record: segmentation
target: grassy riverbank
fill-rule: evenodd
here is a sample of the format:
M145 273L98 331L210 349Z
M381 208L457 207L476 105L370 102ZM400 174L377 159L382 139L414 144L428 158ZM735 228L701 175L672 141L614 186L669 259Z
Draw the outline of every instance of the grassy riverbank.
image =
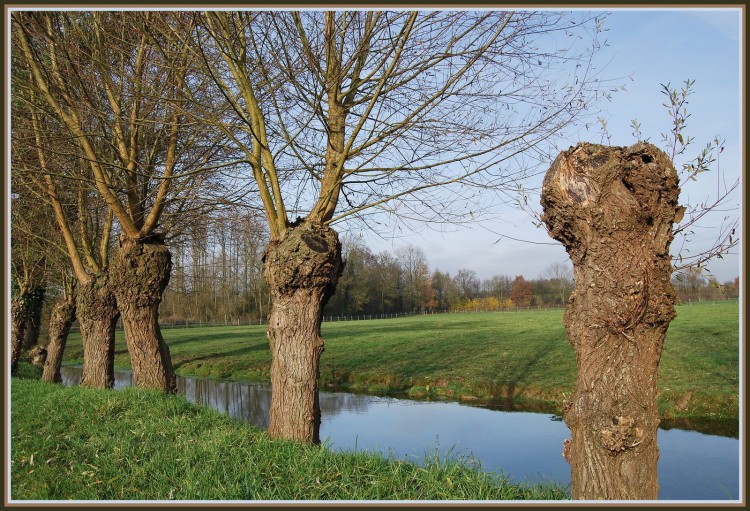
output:
M37 380L13 378L11 384L11 497L15 500L296 500L552 500L569 498L564 488L552 486L513 485L501 478L468 467L460 460L438 462L426 455L424 467L370 453L337 453L328 449L269 439L264 432L205 407L190 404L183 398L150 391L127 389L117 392L47 384Z
M575 356L567 341L562 323L562 309L513 312L438 314L393 319L324 323L322 329L327 346L321 360L321 380L324 388L427 399L443 399L518 408L560 412L563 398L572 392L575 380ZM663 418L737 418L739 413L739 306L737 301L696 303L677 307L677 317L670 326L660 369L660 412ZM239 380L268 381L271 358L263 326L220 327L164 329L163 334L170 347L177 374ZM71 335L65 358L66 363L82 363L82 351L79 336ZM123 336L118 332L116 365L126 369L130 364Z

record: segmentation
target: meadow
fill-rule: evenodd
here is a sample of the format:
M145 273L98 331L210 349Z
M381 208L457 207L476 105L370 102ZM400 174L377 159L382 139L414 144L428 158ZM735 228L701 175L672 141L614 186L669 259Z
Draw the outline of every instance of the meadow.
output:
M322 334L326 342L321 362L321 387L325 389L425 399L453 400L503 408L560 412L564 398L573 391L575 380L575 356L567 341L562 323L562 309L532 309L517 311L449 313L411 316L402 318L322 323ZM660 413L663 418L737 418L739 414L739 306L737 301L716 301L677 306L677 318L670 324L660 368ZM269 381L271 357L263 325L231 326L163 329L176 372L181 375L248 381ZM65 364L82 363L82 349L79 335L71 334L65 357ZM130 362L122 332L117 333L115 365L119 368L129 368Z
M416 464L370 452L347 452L269 439L265 432L209 408L189 403L184 397L130 388L120 391L51 385L39 381L40 369L23 362L20 377L11 379L10 496L15 500L245 500L249 501L388 500L568 500L568 488L554 483L542 485L515 484L459 457L441 460L426 451L423 463ZM324 387L428 399L446 399L520 408L557 408L575 382L575 360L564 334L561 310L423 315L396 319L324 323L325 350L320 374ZM669 331L661 367L662 417L721 418L737 423L739 382L739 308L736 301L682 305ZM234 379L267 381L270 357L263 326L164 329L178 374ZM65 362L81 362L80 337L72 335ZM124 369L130 365L121 332L117 341L117 365Z

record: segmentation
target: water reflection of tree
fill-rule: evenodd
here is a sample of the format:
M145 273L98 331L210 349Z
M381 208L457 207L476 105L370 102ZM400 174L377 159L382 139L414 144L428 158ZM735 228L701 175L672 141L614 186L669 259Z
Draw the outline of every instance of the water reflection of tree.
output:
M178 390L190 401L211 407L234 418L243 419L260 428L267 429L269 421L269 417L271 394L271 387L267 384L251 384L216 380L179 377L178 382ZM328 394L323 393L320 398L321 408L323 417L337 414L343 411L359 413L365 412L371 401L371 397L340 393Z
M320 393L320 400L321 414L324 421L327 414L334 415L344 411L347 412L364 413L373 401L373 397L360 395L343 393Z
M183 394L189 401L214 408L234 418L244 420L262 429L267 429L270 406L271 388L267 383L244 383L177 376L178 392ZM660 430L677 429L687 431L695 431L703 434L734 438L739 438L739 422L735 419L683 418L679 419L661 419ZM383 398L370 396L344 393L320 393L320 403L323 421L342 412L365 413L371 404ZM63 366L61 370L62 383L67 386L79 385L81 377L81 368L74 366ZM119 389L133 385L131 371L115 371L115 388ZM550 414L549 421L561 421L560 417L549 410L544 412ZM399 405L410 401L399 400ZM494 409L505 411L501 408Z
M259 384L247 384L216 380L178 377L178 391L186 397L189 401L208 406L228 415L233 418L245 420L257 427L264 429L268 427L271 392L269 385Z

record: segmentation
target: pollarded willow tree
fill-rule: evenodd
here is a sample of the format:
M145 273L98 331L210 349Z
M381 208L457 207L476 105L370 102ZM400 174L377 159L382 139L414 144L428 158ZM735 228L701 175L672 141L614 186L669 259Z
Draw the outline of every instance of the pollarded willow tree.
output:
M546 175L542 190L543 218L551 236L563 243L574 264L576 286L570 298L564 319L568 339L576 353L578 371L575 393L564 405L564 417L573 437L565 442L564 455L571 465L572 495L574 499L652 500L658 497L657 469L658 387L658 368L668 327L675 314L676 294L670 282L671 266L670 245L674 237L673 224L682 218L685 208L678 205L678 175L668 156L653 145L642 143L625 148L604 146L583 143L560 154Z
M107 274L113 218L111 211L87 182L87 163L78 144L39 101L34 89L29 87L27 68L19 61L13 66L12 83L13 96L11 153L12 157L12 178L25 186L38 202L49 205L50 214L42 220L55 225L59 236L52 236L39 229L27 229L24 235L37 240L56 251L58 246L64 252L77 283L78 293L73 294L72 282L68 284L64 299L53 315L53 320L60 324L49 327L58 339L52 347L60 345L60 335L66 332L77 314L82 337L84 361L81 385L108 388L114 386L114 358L115 326L120 316ZM55 364L58 359L56 352L50 362Z
M264 270L273 299L268 335L273 357L271 375L273 389L269 431L272 436L317 442L319 429L318 370L324 343L320 333L321 310L333 292L342 269L341 246L333 223L358 220L369 229L389 219L455 223L467 220L482 209L484 197L513 190L526 171L522 156L545 150L559 132L579 117L604 90L591 65L600 20L555 12L503 11L382 11L226 12L212 11L198 15L194 33L181 33L185 45L195 48L219 94L233 110L232 118L216 116L205 108L203 115L241 151L243 162L254 179L270 230ZM577 35L589 42L582 46Z
M61 381L60 369L69 331L76 318L76 289L77 279L73 273L65 242L55 219L55 210L72 209L70 204L45 200L47 194L46 187L40 190L24 170L28 166L34 166L35 172L39 171L39 161L32 155L37 152L35 142L30 144L21 137L13 136L11 143L11 159L13 171L11 175L12 198L11 203L11 245L13 285L12 308L19 307L18 299L36 301L39 296L33 296L41 283L46 283L47 292L44 299L54 298L48 332L49 340L44 349L45 356L42 380L52 383ZM27 346L19 350L15 342L21 340L15 332L25 324L16 322L18 313L12 309L13 329L13 354L12 367L17 367L18 357ZM91 367L91 358L85 338L84 351ZM13 108L14 124L18 123L18 108ZM82 334L87 332L86 321L80 321ZM107 376L107 366L100 373ZM25 296L30 288L32 296ZM28 286L36 281L37 287ZM33 130L25 134L33 135Z
M158 322L158 306L170 276L171 260L165 241L165 216L181 214L187 201L206 180L206 162L215 162L220 151L202 126L193 122L183 94L185 83L191 79L197 95L202 87L192 76L188 49L168 36L173 28L190 32L191 16L181 13L133 12L16 12L12 14L13 50L29 69L25 86L30 89L65 132L70 141L69 154L79 154L85 162L85 174L80 177L103 201L112 213L119 233L119 248L110 263L107 276L122 318L136 385L172 391L177 390L168 347L162 338Z
M560 154L549 169L541 189L542 219L550 236L563 244L575 267L575 285L563 321L577 360L577 384L571 399L564 403L564 417L573 437L565 442L564 453L571 466L572 494L574 499L655 500L658 496L658 385L659 367L667 330L675 315L676 293L670 277L687 270L700 272L708 262L725 254L738 244L735 232L739 220L729 213L740 180L727 182L717 161L724 147L718 135L694 158L675 169L675 158L683 155L693 140L686 132L688 114L686 106L693 82L688 79L680 90L662 84L673 129L661 136L666 152L643 140L637 120L632 123L638 143L628 147L612 147L583 143ZM679 198L686 183L711 170L717 175L717 185L704 185L708 198L701 203ZM688 254L696 226L715 234L710 243ZM721 222L711 226L707 220L717 216ZM676 248L674 239L682 239Z
M63 270L58 273L60 293L57 300L52 307L48 333L49 341L46 347L46 357L43 368L41 379L49 383L62 383L61 371L62 363L68 338L72 325L76 318L76 295L77 279L67 270Z
M40 307L48 275L49 259L45 244L37 238L26 235L26 231L32 229L44 230L47 226L43 222L45 215L41 213L45 206L39 204L27 188L11 182L12 193L10 206L11 220L10 238L13 249L11 253L10 270L10 322L11 374L16 375L24 346L24 330L35 306Z

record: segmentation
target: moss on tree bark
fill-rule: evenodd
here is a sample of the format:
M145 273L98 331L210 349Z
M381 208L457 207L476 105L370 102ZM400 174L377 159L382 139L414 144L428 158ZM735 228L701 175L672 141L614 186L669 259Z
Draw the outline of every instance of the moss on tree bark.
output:
M15 375L18 370L18 363L20 359L23 348L24 332L29 314L28 298L23 294L11 298L11 304L11 374Z

